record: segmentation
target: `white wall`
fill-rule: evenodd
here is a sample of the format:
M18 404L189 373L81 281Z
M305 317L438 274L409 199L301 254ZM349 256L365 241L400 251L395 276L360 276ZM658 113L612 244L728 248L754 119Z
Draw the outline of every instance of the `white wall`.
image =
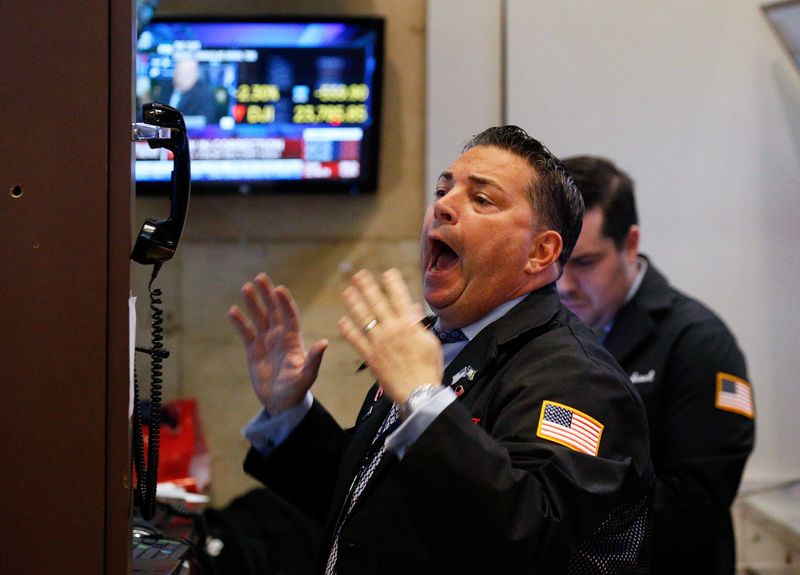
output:
M702 299L719 312L735 332L748 359L758 410L757 448L746 473L752 479L800 476L800 445L794 423L800 402L800 354L794 349L800 335L800 311L797 294L800 281L800 78L764 18L756 0L495 0L485 4L506 9L505 59L500 52L495 57L505 75L505 121L523 126L560 156L585 153L609 156L636 180L644 249L680 288ZM448 109L459 109L461 98L429 75L428 115L432 119L445 112L434 105L446 94ZM439 0L429 1L429 27L448 18L465 27L484 24L466 10L438 11ZM429 46L430 69L447 65L454 58L433 44ZM463 140L475 127L453 121L447 128ZM492 78L476 67L471 70L475 89ZM444 150L428 148L429 159Z
M427 203L432 201L437 176L452 162L467 139L490 125L497 125L502 121L503 99L503 74L501 54L503 43L501 31L502 6L499 0L427 0L427 84L426 171L425 190Z

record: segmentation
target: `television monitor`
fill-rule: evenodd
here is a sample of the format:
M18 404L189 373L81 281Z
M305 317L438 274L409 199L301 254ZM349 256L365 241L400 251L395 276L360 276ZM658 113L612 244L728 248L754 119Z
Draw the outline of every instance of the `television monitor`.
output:
M342 192L358 193L375 191L377 183L380 130L380 109L384 27L382 18L284 17L214 18L154 18L138 35L135 90L137 110L150 100L174 106L183 114L189 136L193 191L198 193L231 191ZM150 148L145 141L135 144L135 168L137 192L168 191L172 165L168 151Z
M781 1L762 5L762 9L764 13L780 41L792 59L797 70L800 71L800 0L783 0Z

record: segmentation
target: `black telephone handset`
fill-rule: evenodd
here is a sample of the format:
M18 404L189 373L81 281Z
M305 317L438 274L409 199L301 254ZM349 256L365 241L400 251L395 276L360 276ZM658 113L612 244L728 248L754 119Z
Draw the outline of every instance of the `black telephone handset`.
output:
M158 476L158 460L160 439L162 371L162 361L170 355L163 345L163 312L161 308L161 290L153 288L153 283L162 264L174 255L181 237L187 213L190 193L190 163L188 138L183 117L175 108L159 103L148 103L143 106L144 123L132 124L132 140L137 141L146 140L151 148L165 148L172 152L174 163L171 182L171 208L169 217L164 219L147 219L143 225L133 248L131 259L141 264L154 266L149 285L152 326L151 347L147 348L136 347L136 351L149 354L151 377L149 409L149 427L147 453L145 458L143 423L145 419L140 399L138 379L134 368L133 454L136 472L135 503L141 516L148 521L155 515L155 500Z
M131 258L135 261L144 265L164 263L174 255L182 233L188 209L191 182L190 169L189 144L183 117L179 111L167 105L156 102L144 104L143 109L144 124L133 124L133 140L146 140L151 148L165 148L172 152L174 164L172 173L171 206L169 218L156 220L148 218L143 225L134 246Z

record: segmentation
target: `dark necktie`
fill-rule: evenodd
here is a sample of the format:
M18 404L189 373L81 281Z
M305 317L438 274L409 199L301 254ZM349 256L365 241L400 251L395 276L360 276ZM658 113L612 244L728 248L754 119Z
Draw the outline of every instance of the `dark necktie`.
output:
M455 328L456 329L446 330L442 331L435 327L433 329L434 332L443 344L450 343L455 343L459 342L468 341L468 339L461 329Z

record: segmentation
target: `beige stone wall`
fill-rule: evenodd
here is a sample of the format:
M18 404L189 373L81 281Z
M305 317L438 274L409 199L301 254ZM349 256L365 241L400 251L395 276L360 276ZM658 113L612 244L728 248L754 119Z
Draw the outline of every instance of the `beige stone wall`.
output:
M263 1L162 0L158 13L165 15L216 13L247 14L260 13L374 15L386 16L386 64L384 72L383 128L378 192L373 195L332 197L272 195L252 196L193 196L188 221L178 255L161 270L156 286L162 288L166 317L165 344L172 353L166 364L165 398L197 397L213 457L211 497L214 506L221 506L255 485L240 469L247 447L238 430L259 408L248 381L243 350L225 314L232 303L238 303L240 285L263 270L292 291L301 310L303 334L308 344L322 337L331 339L314 392L342 424L349 425L371 380L367 373L355 374L359 360L337 333L336 322L343 312L339 297L351 273L363 267L378 272L392 266L402 269L418 300L421 294L418 264L418 236L424 204L425 52L425 0ZM148 334L147 282L150 269L134 265L139 345L146 343ZM146 217L162 216L167 209L163 198L137 198L136 226ZM138 360L142 380L146 374L146 364Z

